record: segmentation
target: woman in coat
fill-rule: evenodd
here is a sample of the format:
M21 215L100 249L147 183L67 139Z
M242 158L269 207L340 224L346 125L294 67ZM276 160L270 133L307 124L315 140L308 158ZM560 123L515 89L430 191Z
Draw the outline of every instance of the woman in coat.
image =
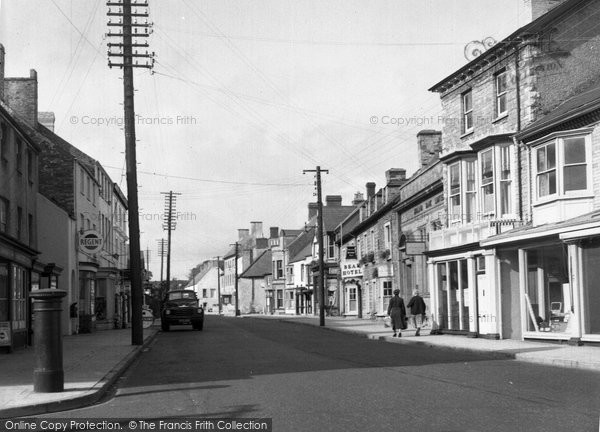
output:
M401 337L401 331L405 326L406 315L406 311L403 299L398 296L400 292L397 288L394 292L394 296L390 300L387 313L391 318L393 331L394 331L393 337Z

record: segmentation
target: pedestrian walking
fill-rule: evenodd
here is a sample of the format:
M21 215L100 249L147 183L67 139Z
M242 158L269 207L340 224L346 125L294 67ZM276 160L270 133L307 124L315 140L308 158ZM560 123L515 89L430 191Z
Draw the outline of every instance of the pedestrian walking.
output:
M413 296L407 305L407 308L410 309L411 319L412 323L416 329L415 336L419 336L421 327L425 316L426 309L426 305L423 299L420 295L418 290L413 290Z
M394 296L390 300L387 312L387 315L391 317L393 333L394 331L393 337L401 337L401 330L406 328L406 311L403 299L399 296L400 290L396 289L394 292Z

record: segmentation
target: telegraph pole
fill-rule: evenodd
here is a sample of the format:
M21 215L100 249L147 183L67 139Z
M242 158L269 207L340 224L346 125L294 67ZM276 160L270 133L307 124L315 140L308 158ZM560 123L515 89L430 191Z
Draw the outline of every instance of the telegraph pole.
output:
M218 306L218 312L219 316L221 315L222 311L221 294L220 279L221 274L220 263L220 256L217 256L217 286Z
M160 285L160 297L162 298L164 295L164 286L163 271L165 252L166 240L164 239L159 239L158 242L158 254L161 258L161 262L160 279L161 280Z
M130 268L132 303L132 345L143 345L143 329L142 314L143 296L139 220L139 211L137 189L137 171L134 96L133 67L153 68L153 53L138 54L137 50L133 53L133 47L140 46L137 38L143 36L148 37L151 25L148 21L147 2L135 3L133 12L131 0L107 1L109 19L108 27L119 27L122 33L112 33L110 29L107 37L118 37L122 42L108 44L109 67L117 66L123 68L124 98L124 125L127 187L128 197L130 253ZM111 63L111 57L122 57L122 63ZM144 58L141 65L137 59L134 64L134 57ZM145 23L138 22L138 17L147 18ZM111 17L119 17L119 22L113 23ZM137 33L140 28L144 29L146 33ZM112 48L117 48L119 52L114 52ZM118 7L115 12L111 7ZM131 17L136 17L134 22ZM149 59L149 63L144 62Z
M240 316L240 311L238 307L238 300L239 302L238 293L238 258L239 242L235 242L232 246L235 246L235 317Z
M176 216L174 219L174 213L176 205L176 199L178 195L182 195L179 193L175 193L172 191L167 192L161 192L161 194L165 195L165 209L163 225L163 230L167 230L168 234L167 245L167 266L166 271L167 293L170 289L170 272L171 250L171 240L172 232L176 227Z
M315 183L317 191L316 192L317 196L318 212L317 232L319 249L318 253L319 267L319 275L318 279L319 287L319 306L320 326L325 326L325 301L324 256L324 248L323 215L322 193L321 188L321 173L324 172L328 174L328 170L321 169L318 165L315 170L303 170L303 174L310 172L316 172L316 179Z

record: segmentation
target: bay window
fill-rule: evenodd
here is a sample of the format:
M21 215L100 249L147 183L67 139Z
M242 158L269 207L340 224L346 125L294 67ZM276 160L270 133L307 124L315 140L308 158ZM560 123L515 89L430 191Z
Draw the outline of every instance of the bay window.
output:
M501 215L512 214L511 185L512 181L511 172L511 162L510 151L511 147L508 146L500 147L499 154L500 159L499 164L499 206Z
M450 221L460 220L462 212L461 207L461 191L460 168L460 163L456 163L449 166L449 184L450 186L449 193Z
M533 152L535 172L536 196L538 200L569 195L576 195L587 192L589 187L588 173L590 154L589 142L587 136L568 136L566 137L557 137L534 148Z
M474 217L477 212L476 207L476 160L466 160L465 163L465 210L466 222L474 222Z
M494 162L493 147L481 153L481 188L482 210L484 214L494 213L495 206L494 183Z

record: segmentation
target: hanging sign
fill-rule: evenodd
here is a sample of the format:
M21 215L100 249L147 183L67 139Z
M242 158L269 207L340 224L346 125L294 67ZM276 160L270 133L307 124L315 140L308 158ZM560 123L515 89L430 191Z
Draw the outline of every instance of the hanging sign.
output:
M103 245L103 238L99 232L95 230L87 230L82 232L79 236L78 243L80 251L87 253L97 253L102 249Z
M362 277L363 273L363 270L356 259L351 261L343 261L341 266L342 278Z

